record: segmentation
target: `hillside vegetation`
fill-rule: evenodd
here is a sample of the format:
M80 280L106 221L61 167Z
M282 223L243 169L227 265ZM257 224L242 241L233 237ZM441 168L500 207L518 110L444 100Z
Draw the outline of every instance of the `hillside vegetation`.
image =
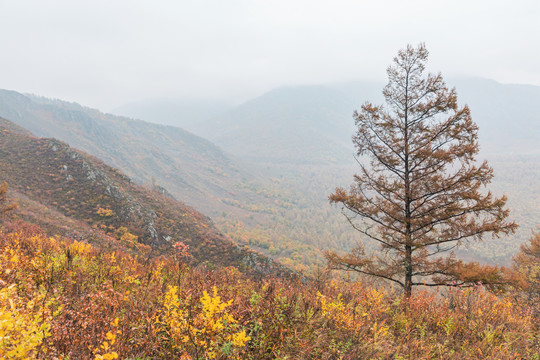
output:
M148 260L119 251L97 248L83 242L45 236L38 228L19 223L6 223L0 231L0 357L5 358L48 358L141 359L151 358L210 359L407 359L461 359L470 358L497 359L538 358L539 339L538 326L529 307L517 297L491 294L481 286L453 290L445 294L418 292L408 302L390 290L363 283L317 282L310 284L293 283L273 278L255 282L243 276L234 268L222 268L211 271L190 268L177 259L167 258Z
M7 181L18 194L21 201L20 214L24 219L39 224L53 232L76 238L98 243L104 246L118 246L149 257L173 250L176 246L188 246L192 264L206 263L218 265L233 265L248 273L276 275L285 270L265 257L238 246L218 232L209 219L197 211L153 189L141 187L117 170L106 165L102 162L70 147L66 144L54 139L35 138L17 126L0 118L0 167L2 171L2 181Z
M538 298L539 235L534 236L516 258L512 269L493 268L492 276L508 271L509 280L489 287L479 283L426 291L421 285L407 298L400 289L362 277L337 280L322 269L321 249L349 250L359 238L338 211L328 204L327 196L336 187L349 184L355 165L335 161L338 152L321 152L303 162L272 155L270 137L263 154L254 153L254 143L238 144L237 151L250 151L244 162L235 160L210 143L179 130L107 115L73 104L0 91L0 109L30 130L0 117L0 359L250 359L254 360L287 359L540 359L540 338ZM508 193L512 210L523 217L522 225L534 227L538 220L538 157L534 151L492 158L496 173L505 168L493 190ZM459 254L463 257L508 263L521 240L507 238L486 242ZM37 132L56 132L109 158L105 162L56 139L35 137ZM178 200L186 192L192 201L201 198L201 204L217 217L221 233L208 217ZM293 268L314 272L312 277L300 276L250 248L260 249ZM198 173L198 160L205 164L215 161L223 173ZM106 163L115 161L149 180L129 177ZM321 132L320 145L333 147L330 133ZM296 144L308 152L316 145L307 141Z

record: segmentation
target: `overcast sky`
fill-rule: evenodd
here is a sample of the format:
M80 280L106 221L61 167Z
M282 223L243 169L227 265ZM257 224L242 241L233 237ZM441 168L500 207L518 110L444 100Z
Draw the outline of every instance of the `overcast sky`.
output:
M76 102L106 111L129 102L160 97L212 98L240 102L281 85L310 84L359 80L386 81L385 70L399 49L411 44L425 42L430 53L429 70L442 72L444 76L476 76L494 79L500 82L540 85L540 0L456 0L452 1L358 0L297 0L200 0L184 1L90 0L0 0L0 88L32 93Z

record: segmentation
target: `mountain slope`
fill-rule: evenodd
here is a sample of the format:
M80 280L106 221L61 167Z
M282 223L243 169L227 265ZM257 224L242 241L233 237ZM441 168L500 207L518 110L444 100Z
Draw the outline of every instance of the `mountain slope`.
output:
M479 136L482 154L540 154L540 113L540 109L537 105L540 101L540 87L530 85L502 84L492 80L480 78L449 78L447 82L447 86L456 88L459 105L467 104L471 110L472 117L479 127ZM335 85L335 87L355 100L358 108L364 101L369 101L375 104L382 104L384 100L381 95L382 83L378 86L362 82L353 82Z
M34 135L42 137L54 137L101 159L111 166L120 169L140 183L149 183L155 180L170 191L174 196L210 215L223 197L233 197L232 193L239 192L233 185L253 177L248 173L239 169L238 165L217 147L210 142L176 127L153 124L142 121L107 114L72 103L20 94L14 91L0 90L0 116L6 118L31 131Z
M177 240L189 245L191 254L195 263L208 262L223 266L236 266L247 272L270 273L286 273L285 269L266 258L246 249L239 247L218 232L208 218L191 208L153 190L136 185L131 179L97 159L70 147L66 144L55 139L35 138L5 119L0 119L0 156L1 180L9 183L11 188L24 196L23 203L38 203L44 205L44 209L51 209L66 218L77 220L96 230L123 241L139 250L133 236L137 236L137 243L145 245L154 253L169 252ZM38 215L33 218L44 219Z
M325 86L305 86L280 88L269 92L207 121L205 129L201 134L234 155L254 161L289 163L335 163L351 156L353 152L350 142L353 127L351 117L353 102L345 94Z
M252 247L276 258L286 260L286 264L298 269L306 269L299 259L306 259L308 264L321 263L322 258L317 247L297 240L304 237L311 238L317 233L308 234L298 233L294 226L288 225L298 197L282 187L277 187L275 183L280 180L269 178L268 171L259 167L254 170L255 176L247 171L244 163L235 162L218 148L207 141L176 128L163 126L106 114L71 103L24 95L11 91L0 91L0 114L12 116L18 124L30 130L36 135L57 137L98 157L108 164L118 168L139 182L159 184L177 199L195 207L216 221L221 231L228 234L240 244Z

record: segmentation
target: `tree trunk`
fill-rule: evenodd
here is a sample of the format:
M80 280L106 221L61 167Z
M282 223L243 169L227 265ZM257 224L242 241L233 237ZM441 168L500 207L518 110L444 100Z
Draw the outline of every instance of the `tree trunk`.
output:
M405 259L405 295L408 300L411 297L412 291L412 248L410 245L406 245L405 250L406 250Z
M412 290L412 246L411 223L411 204L410 181L409 152L409 130L408 126L409 98L408 94L409 88L409 71L407 70L405 87L404 136L404 160L405 204L405 241L406 239L405 248L405 295L408 300L411 296Z

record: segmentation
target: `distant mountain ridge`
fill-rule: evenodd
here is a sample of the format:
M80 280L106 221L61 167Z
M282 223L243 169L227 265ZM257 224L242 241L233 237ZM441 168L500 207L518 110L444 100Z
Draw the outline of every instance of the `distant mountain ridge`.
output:
M285 163L332 163L339 162L344 158L352 155L353 151L350 139L352 132L351 111L354 102L341 92L325 86L303 86L301 87L286 87L273 90L255 99L251 100L207 121L205 131L203 135L234 155L254 161L265 161Z
M352 113L367 101L377 105L384 103L382 93L384 83L356 82L314 86L294 86L278 88L202 121L197 125L195 133L210 140L231 154L252 161L299 163L335 163L351 161L353 151L350 139L354 128ZM473 119L478 125L482 151L487 154L515 153L540 154L540 107L535 105L540 102L540 86L504 84L481 78L448 78L447 87L456 87L459 105L470 105ZM141 120L151 112L159 113L159 108L148 106L143 111L127 106L123 109ZM176 126L191 126L191 121L178 114Z
M540 107L536 105L540 103L540 86L513 84L502 84L489 79L467 78L453 79L460 101L469 104L473 119L478 124L481 149L485 154L540 154Z

